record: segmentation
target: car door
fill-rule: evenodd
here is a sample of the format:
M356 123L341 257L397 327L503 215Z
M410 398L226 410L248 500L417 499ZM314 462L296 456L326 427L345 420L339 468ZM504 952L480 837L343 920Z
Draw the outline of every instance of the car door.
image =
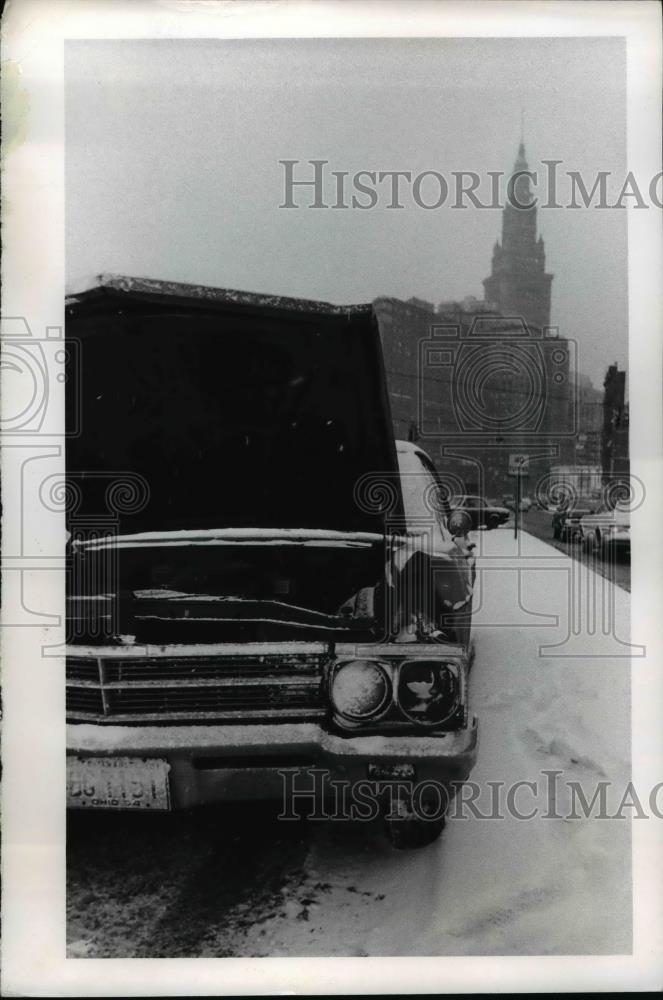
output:
M470 539L467 534L452 536L448 528L449 511L444 509L444 503L440 502L439 506L440 510L440 530L443 537L446 541L451 540L459 551L463 560L464 566L465 585L470 595L466 606L459 609L456 626L458 634L464 645L469 645L471 629L472 609L472 598L476 577L476 559L474 553L476 546ZM444 497L445 489L436 468L430 458L424 453L419 452L419 456L423 466L437 486L440 496Z
M413 449L407 454L399 453L399 461L403 475L403 494L406 522L409 530L415 532L425 525L430 533L432 554L441 556L440 563L442 575L450 573L450 562L453 567L453 581L447 576L450 606L446 610L447 623L451 619L459 641L466 646L469 642L471 625L472 597L476 573L474 551L475 546L465 534L454 539L447 524L450 511L445 488L431 459L419 449Z

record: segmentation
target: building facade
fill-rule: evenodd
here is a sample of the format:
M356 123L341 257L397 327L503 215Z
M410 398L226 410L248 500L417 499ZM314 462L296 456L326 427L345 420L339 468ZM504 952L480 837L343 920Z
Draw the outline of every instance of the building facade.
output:
M608 367L604 382L603 415L603 425L601 437L601 463L604 481L608 483L621 479L628 479L630 471L629 446L629 413L626 395L626 371L620 371L616 363Z
M576 394L577 404L578 432L573 442L573 452L568 456L570 461L579 466L601 468L601 440L603 425L603 392L595 387L587 376L578 372L573 380L573 388Z
M574 465L553 466L551 470L551 476L557 488L566 486L570 489L566 495L563 491L557 492L557 496L572 495L583 497L600 498L602 479L601 467L597 465Z
M539 331L485 309L469 311L459 303L445 303L432 312L428 303L382 298L373 302L381 335L396 438L418 441L445 473L457 479L459 492L479 492L498 497L514 488L507 475L510 453L518 452L530 455L531 481L524 489L534 490L537 482L549 475L552 466L559 463L573 432L576 416L569 405L570 356L567 342L555 336L542 336Z

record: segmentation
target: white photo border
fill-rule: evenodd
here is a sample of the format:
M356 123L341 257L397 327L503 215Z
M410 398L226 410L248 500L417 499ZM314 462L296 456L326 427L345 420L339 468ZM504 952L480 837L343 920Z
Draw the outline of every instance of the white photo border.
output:
M6 995L197 995L553 991L660 989L663 984L661 943L663 936L660 889L663 882L660 823L633 823L634 951L632 956L376 958L66 959L65 954L64 658L42 656L42 646L63 643L64 627L11 627L12 590L22 575L12 568L24 553L14 547L21 516L27 552L64 544L64 521L44 540L38 498L20 497L15 475L28 440L3 447L3 704L3 990ZM627 44L628 169L649 178L660 171L661 38L659 5L654 2L444 2L251 2L146 0L14 0L5 11L2 44L9 71L3 78L3 109L20 123L15 147L3 149L3 316L26 316L33 331L64 327L64 39L89 38L395 37L624 36ZM633 778L636 787L651 788L663 778L661 645L662 541L661 383L662 249L661 212L628 210L631 470L647 485L648 502L634 519L632 534L632 635L647 646L648 657L632 662ZM45 566L35 557L29 592L43 614L64 616L64 567L56 560ZM64 471L64 386L53 383L55 414L44 449Z

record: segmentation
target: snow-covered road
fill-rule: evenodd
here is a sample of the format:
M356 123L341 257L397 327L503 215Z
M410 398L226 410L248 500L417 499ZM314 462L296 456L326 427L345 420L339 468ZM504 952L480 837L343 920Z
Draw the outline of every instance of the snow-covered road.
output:
M534 537L523 534L517 542L508 528L477 534L479 575L475 619L476 656L471 679L472 708L481 721L479 759L471 779L477 784L475 809L490 815L496 803L504 818L477 818L469 808L454 810L440 841L420 851L395 851L369 825L326 822L279 823L269 805L212 810L201 816L73 815L68 834L68 953L93 956L220 955L320 956L625 953L631 950L630 811L624 819L570 818L566 782L579 781L590 801L599 781L609 781L610 813L620 801L630 774L630 661L628 657L628 594ZM515 791L514 807L523 814L539 809L532 820L508 815L507 792L518 782L534 782ZM556 820L547 797L552 779L545 771L557 771Z

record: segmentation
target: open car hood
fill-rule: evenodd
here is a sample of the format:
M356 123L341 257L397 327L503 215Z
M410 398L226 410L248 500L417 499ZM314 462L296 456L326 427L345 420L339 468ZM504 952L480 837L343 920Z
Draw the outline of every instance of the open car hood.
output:
M350 641L383 641L404 632L411 638L451 641L445 617L467 605L473 591L463 557L452 543L447 551L429 552L425 535L387 535L306 529L229 529L147 532L122 536L109 535L71 541L68 616L70 635L80 642L134 641L157 644L311 638Z
M397 462L377 323L371 306L343 307L314 302L134 278L100 277L90 287L68 296L67 474L76 503L70 508L70 520L113 519L113 533L259 527L381 532L383 519L379 509L356 503L355 484L367 473L386 474L398 493ZM390 514L403 512L400 494Z

